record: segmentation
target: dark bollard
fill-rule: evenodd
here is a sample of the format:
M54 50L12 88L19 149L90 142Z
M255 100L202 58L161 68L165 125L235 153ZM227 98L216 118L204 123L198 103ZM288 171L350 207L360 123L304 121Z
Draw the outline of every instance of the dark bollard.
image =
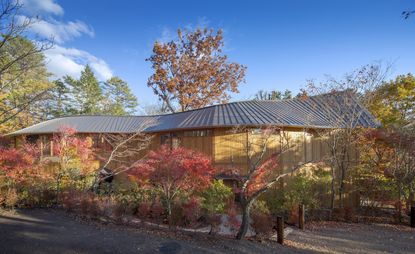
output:
M283 217L279 216L277 216L277 242L282 245L283 245L284 239L284 222Z
M415 206L413 206L411 207L410 222L410 226L413 228L415 228Z
M298 220L299 228L302 230L304 230L305 216L305 206L302 204L300 204L299 207L299 222Z

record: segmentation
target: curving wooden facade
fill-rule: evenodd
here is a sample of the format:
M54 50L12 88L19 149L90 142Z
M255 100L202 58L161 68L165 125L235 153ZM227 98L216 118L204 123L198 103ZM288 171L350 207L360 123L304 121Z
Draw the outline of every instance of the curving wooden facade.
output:
M261 142L261 136L258 131L268 126L280 128L284 133L284 139L279 135L272 136L267 144L264 159L281 152L284 142L288 139L293 145L292 149L281 154L279 158L280 162L279 170L287 170L301 163L308 162L320 162L330 155L328 144L320 135L314 135L322 130L332 130L342 128L353 118L353 127L376 127L380 124L359 102L355 96L348 91L333 93L294 99L277 101L246 101L215 105L199 109L165 115L147 116L75 116L52 119L9 134L8 136L14 139L17 146L21 137L26 137L28 141L38 142L44 157L53 157L53 147L52 136L63 127L68 126L75 128L79 135L91 137L98 150L109 146L102 140L102 135L111 134L133 134L139 131L153 137L147 149L123 161L126 165L144 156L150 150L156 150L164 144L174 147L180 146L200 152L210 157L217 168L235 168L245 172L249 166L249 158L248 153L261 154L261 148L256 144ZM354 148L350 153L349 160L357 161L357 153ZM344 204L356 204L355 197L350 196ZM244 131L235 132L236 127L244 126ZM108 167L118 167L114 163ZM101 157L107 156L104 151ZM349 182L348 190L352 190Z

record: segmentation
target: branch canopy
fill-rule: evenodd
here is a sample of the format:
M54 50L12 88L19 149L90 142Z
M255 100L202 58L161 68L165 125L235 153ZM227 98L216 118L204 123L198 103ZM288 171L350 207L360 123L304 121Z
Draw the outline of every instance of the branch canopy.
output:
M178 39L165 43L155 42L153 49L153 54L146 60L152 63L154 74L148 79L148 86L152 88L154 92L166 105L169 111L174 112L195 109L218 103L227 102L230 97L229 92L238 93L238 84L244 81L246 67L237 63L232 62L228 62L228 57L222 51L224 45L222 30L218 30L215 35L213 29L197 29L194 31L184 31L178 30Z

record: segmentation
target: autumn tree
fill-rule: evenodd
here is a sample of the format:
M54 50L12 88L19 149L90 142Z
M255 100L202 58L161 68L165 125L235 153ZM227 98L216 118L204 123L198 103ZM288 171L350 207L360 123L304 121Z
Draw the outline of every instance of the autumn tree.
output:
M285 172L281 167L280 162L281 156L291 151L297 147L299 143L292 139L289 133L281 128L274 126L265 126L261 128L255 129L247 127L237 126L230 131L234 134L244 134L246 138L240 142L248 163L247 171L241 168L227 170L222 173L237 180L238 186L236 194L239 196L239 202L242 212L242 222L236 236L237 239L241 239L246 235L249 225L251 209L253 205L260 196L266 192L283 178L304 167L312 163L311 161L303 161L291 166Z
M406 204L408 209L413 205L415 192L415 137L414 133L408 133L405 131L396 131L386 135L387 143L391 150L390 164L385 173L386 176L392 178L396 184L396 187L398 191L398 204L399 220L401 220L402 205L401 201L404 196L406 200Z
M49 40L30 40L26 38L25 34L28 28L37 21L34 19L24 19L19 15L21 10L22 5L17 1L3 0L0 5L0 39L0 123L2 126L2 132L7 132L20 127L25 127L29 124L33 123L31 120L32 110L37 108L32 105L42 100L46 92L51 86L47 79L48 75L46 69L42 52L48 49L53 45Z
M346 181L350 174L357 164L358 160L356 149L358 138L359 127L372 127L360 119L367 114L366 107L372 103L375 98L373 92L383 83L388 72L388 67L385 68L380 65L366 65L350 73L348 73L341 79L337 79L329 76L326 80L318 84L311 81L309 82L307 92L311 95L325 94L324 100L311 103L311 107L323 107L327 118L330 119L330 129L316 129L316 133L324 142L328 148L329 152L325 159L327 164L330 165L332 177L331 188L331 208L335 208L335 199L337 194L340 208L344 207L343 198L346 185ZM310 123L313 120L309 119Z
M390 161L390 155L391 149L387 147L385 143L381 142L378 136L385 131L383 129L368 129L358 133L357 145L359 148L359 162L357 166L355 174L353 177L355 179L354 183L354 187L358 192L360 196L360 206L371 208L381 206L394 199L395 192L391 191L393 184L389 178L385 176L385 171Z
M153 54L146 60L151 62L154 73L148 80L148 86L152 88L161 101L165 102L166 106L170 112L183 111L200 108L215 103L219 103L226 102L230 97L229 92L238 92L238 84L244 81L246 67L234 62L229 62L227 56L223 52L223 31L219 29L215 35L213 29L197 29L194 31L183 30L178 29L178 39L165 43L156 41L153 48Z
M15 183L21 181L23 176L28 169L34 168L38 159L40 154L38 149L36 145L28 144L29 143L24 143L17 148L13 147L0 147L0 168L1 182L9 187Z
M413 132L405 129L371 129L364 132L364 139L361 143L363 155L361 160L365 164L372 163L376 164L372 168L372 174L379 172L384 175L385 178L391 180L396 191L397 199L397 207L400 220L401 218L403 198L405 198L408 209L414 203L415 185L415 136Z
M138 105L137 99L130 89L127 83L118 77L112 77L104 83L103 91L104 89L103 112L104 114L115 115L130 115L135 113Z
M87 190L90 183L89 180L93 180L94 173L98 166L94 159L92 147L93 142L91 138L81 138L76 135L76 129L68 126L62 126L58 133L54 134L53 139L53 153L56 158L57 156L57 163L50 161L51 165L53 166L56 185L56 191L57 203L59 200L62 184L62 180L66 178L70 180L74 180L74 177L79 179L82 185L83 186L77 186Z
M98 191L100 184L104 182L108 179L120 174L130 171L140 164L147 154L146 152L150 145L153 138L153 135L144 132L145 129L154 125L153 121L149 120L136 127L135 131L132 133L105 133L100 136L103 144L99 145L95 152L96 157L101 161L101 171L96 174L93 186L94 191Z
M144 162L138 165L130 174L137 177L143 183L148 185L158 193L165 206L167 216L170 223L170 217L172 214L172 204L181 197L190 197L199 191L210 186L214 172L210 159L204 155L181 147L172 149L164 145L157 151L151 151Z
M411 73L406 75L399 75L393 80L384 83L373 92L374 97L368 105L368 109L377 117L384 127L399 127L404 126L410 123L412 114L415 112L415 78Z

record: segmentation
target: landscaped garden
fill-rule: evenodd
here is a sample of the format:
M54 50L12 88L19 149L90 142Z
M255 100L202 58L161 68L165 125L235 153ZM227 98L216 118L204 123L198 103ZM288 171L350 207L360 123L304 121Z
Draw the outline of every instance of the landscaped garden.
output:
M309 27L304 28L301 39L286 34L260 45L277 27L262 28L273 24L277 7L262 8L256 18L270 16L252 29L236 15L229 24L241 23L243 28L235 38L243 49L235 50L227 45L230 32L203 20L202 25L195 26L182 21L177 23L177 33L163 28L161 39L151 32L154 24L139 28L144 21L134 22L127 20L111 29L112 24L102 25L107 40L90 45L90 49L113 56L119 67L116 72L102 59L88 52L65 44L82 35L95 36L94 28L79 20L65 22L63 6L55 0L0 0L0 253L100 253L152 253L156 251L164 253L274 253L280 251L286 253L412 253L415 247L415 77L411 73L413 44L405 52L406 68L397 65L401 74L393 74L393 64L378 62L362 65L362 58L352 64L360 67L342 75L344 66L335 64L351 62L348 45L359 42L357 55L362 56L362 45L369 52L386 41L378 50L394 45L389 51L393 58L403 57L396 51L410 42L413 31L387 34L390 38L364 44L361 37L348 39L347 45L332 51L344 56L331 61L320 61L327 53L309 45L324 45L328 41L309 42ZM134 1L100 6L112 12L102 22L120 22L123 18L140 17L136 9L144 10L147 19L164 10L174 13L174 20L181 16L171 10L167 3L128 8ZM87 0L72 8L88 18L99 9ZM226 1L216 4L207 1L193 9L191 13L219 6L225 9ZM304 51L281 61L282 52L298 52L300 42L308 45ZM122 44L137 31L141 33L132 47ZM310 79L310 70L317 76L330 69L334 76L327 75L322 79ZM231 60L231 56L242 61L252 59L250 77L246 65ZM250 3L249 15L242 19L251 23L256 4ZM414 10L402 12L404 21L413 20ZM238 2L222 17L229 16L244 5ZM373 28L371 24L359 33L368 38ZM303 68L301 56L313 55ZM180 10L192 7L170 1ZM318 15L306 20L307 24L326 15ZM277 82L285 83L290 89L281 90ZM382 26L381 36L387 30L401 30ZM297 76L308 80L299 86ZM284 26L298 19L293 16ZM330 42L330 47L343 44ZM359 30L361 24L349 30Z

